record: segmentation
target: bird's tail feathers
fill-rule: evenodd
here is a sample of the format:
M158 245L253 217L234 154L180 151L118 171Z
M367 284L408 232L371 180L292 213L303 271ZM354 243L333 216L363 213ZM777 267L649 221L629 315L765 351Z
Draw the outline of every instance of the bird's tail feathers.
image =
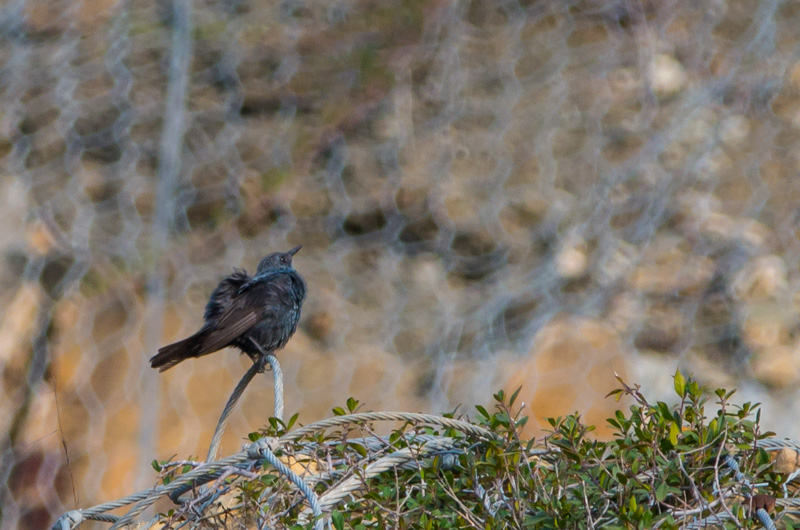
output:
M150 358L151 368L159 368L159 372L163 372L189 358L198 356L202 343L203 337L198 333L180 341L159 348L158 353Z

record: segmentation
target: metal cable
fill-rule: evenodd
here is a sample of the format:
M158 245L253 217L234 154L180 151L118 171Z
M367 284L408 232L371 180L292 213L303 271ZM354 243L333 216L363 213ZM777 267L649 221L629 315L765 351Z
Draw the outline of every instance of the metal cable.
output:
M237 385L224 408L217 425L208 450L206 461L211 462L215 460L222 436L226 427L233 409L243 393L256 374L261 370L258 362L254 362Z
M365 480L380 474L392 468L403 464L413 459L426 456L431 453L453 448L453 439L439 438L428 441L419 447L406 447L388 455L368 465L363 472L350 477L320 497L320 503L323 510L328 511L349 494L361 488Z
M266 359L270 365L273 373L274 387L274 405L275 411L274 416L283 422L284 404L284 394L283 377L281 367L276 356L272 354L267 354Z
M268 462L280 473L289 479L294 485L298 487L306 498L311 508L316 519L315 524L315 530L324 530L324 522L322 516L322 509L318 497L308 484L300 476L295 473L279 459L275 455L270 447L270 443L277 445L275 439L261 438L249 446L247 452L248 456L253 459L262 458Z
M280 438L280 442L291 442L307 436L317 431L352 423L371 421L400 421L426 423L454 429L489 440L500 440L499 436L484 428L459 420L429 414L402 412L366 412L334 417L319 421L286 434Z
M231 412L249 382L269 361L274 375L275 405L275 417L283 419L283 384L280 364L274 355L268 354L248 370L230 397L221 417L210 448L207 462L174 479L171 483L146 490L83 510L73 510L62 515L51 528L58 530L72 530L88 519L112 523L112 529L120 528L133 522L135 518L159 498L166 495L176 502L181 495L218 478L231 466L249 470L262 461L266 461L298 488L308 501L309 507L299 514L298 522L307 521L312 514L316 519L315 530L324 529L324 514L349 495L363 487L363 481L393 468L406 467L414 460L445 450L453 450L458 440L449 437L415 434L406 437L407 443L422 442L419 446L403 448L370 462L371 458L365 458L362 462L369 462L357 476L353 475L318 497L307 481L319 482L316 475L302 477L294 472L274 454L274 448L289 443L295 442L323 430L353 423L376 421L399 421L435 425L459 431L486 440L499 440L498 436L486 429L464 421L427 414L400 412L372 412L351 414L323 420L298 429L279 438L262 438L245 447L243 451L214 462L221 436ZM390 446L386 436L353 438L350 443L363 445L369 452ZM768 451L788 447L795 449L800 446L793 441L759 440L758 445ZM749 486L749 482L739 469L736 460L728 456L724 461L734 472L736 479ZM766 528L773 529L775 525L765 510L759 509L755 514ZM727 515L723 513L690 523L687 528L725 519ZM105 512L131 504L135 505L121 518ZM316 444L305 443L302 452L315 449ZM332 476L330 471L319 475Z

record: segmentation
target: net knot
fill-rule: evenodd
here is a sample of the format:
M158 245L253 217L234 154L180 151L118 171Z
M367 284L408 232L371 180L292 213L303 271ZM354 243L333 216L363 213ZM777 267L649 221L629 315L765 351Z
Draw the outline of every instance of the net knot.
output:
M278 439L274 437L263 437L248 445L246 449L248 457L252 459L257 459L264 458L264 451L274 452L280 445Z
M65 513L56 521L52 527L52 530L71 530L75 528L84 521L84 516L80 510L72 510Z

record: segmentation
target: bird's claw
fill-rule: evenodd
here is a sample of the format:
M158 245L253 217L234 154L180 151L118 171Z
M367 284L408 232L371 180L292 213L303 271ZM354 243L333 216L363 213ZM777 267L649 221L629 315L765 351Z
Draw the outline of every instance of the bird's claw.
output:
M254 359L254 363L257 367L258 373L265 373L269 364L265 355L259 355Z

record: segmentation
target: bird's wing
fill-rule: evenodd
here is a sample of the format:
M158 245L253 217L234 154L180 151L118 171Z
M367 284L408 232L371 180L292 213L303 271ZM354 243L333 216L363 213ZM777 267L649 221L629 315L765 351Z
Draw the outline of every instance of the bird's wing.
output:
M248 287L235 296L226 310L221 313L214 329L208 332L202 346L202 352L211 352L223 348L235 339L239 337L260 321L290 309L293 304L291 295L292 281L288 275L280 274L268 278L263 281L250 281Z
M204 318L207 321L212 318L216 318L224 312L224 309L230 306L231 299L237 295L242 287L252 279L244 269L235 268L233 273L223 279L213 291L205 309Z

